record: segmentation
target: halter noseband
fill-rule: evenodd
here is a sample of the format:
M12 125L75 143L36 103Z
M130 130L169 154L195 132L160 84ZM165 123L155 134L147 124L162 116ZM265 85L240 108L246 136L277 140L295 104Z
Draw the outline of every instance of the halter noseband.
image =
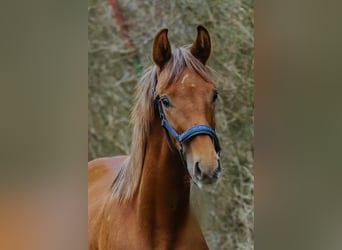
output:
M161 125L164 129L167 140L170 147L174 152L178 152L180 156L182 163L185 167L187 172L186 164L183 153L183 143L189 141L194 137L198 135L209 135L213 140L216 153L219 155L221 149L218 138L214 129L207 125L203 124L194 125L185 131L181 134L178 134L175 129L171 126L167 120L163 111L162 105L161 103L160 96L156 94L157 74L155 74L154 79L152 90L152 94L154 99L154 101L158 108L159 113L161 120ZM170 134L179 144L179 149L176 149L175 145L171 141Z

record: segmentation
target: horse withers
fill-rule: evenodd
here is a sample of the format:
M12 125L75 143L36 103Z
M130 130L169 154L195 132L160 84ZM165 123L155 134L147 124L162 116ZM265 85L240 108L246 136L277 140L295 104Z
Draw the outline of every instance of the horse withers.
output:
M202 233L189 208L190 186L191 181L198 187L215 182L221 171L219 156L220 147L215 130L214 112L217 93L209 69L205 66L211 51L211 42L209 32L202 26L198 26L196 39L190 48L177 48L172 51L167 34L169 30L163 29L155 35L152 50L152 57L154 65L147 69L138 83L135 106L132 112L132 122L133 128L131 154L127 156L120 156L96 159L88 163L88 233L89 249L109 250L113 249L124 250L180 249L188 250L193 249L199 250L208 248Z

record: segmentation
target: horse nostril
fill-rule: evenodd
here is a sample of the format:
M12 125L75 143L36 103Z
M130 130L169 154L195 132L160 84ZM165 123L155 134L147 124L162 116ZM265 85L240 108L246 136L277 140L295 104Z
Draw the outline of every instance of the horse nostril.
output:
M199 166L199 162L196 162L195 165L195 175L201 177L202 177L202 172Z

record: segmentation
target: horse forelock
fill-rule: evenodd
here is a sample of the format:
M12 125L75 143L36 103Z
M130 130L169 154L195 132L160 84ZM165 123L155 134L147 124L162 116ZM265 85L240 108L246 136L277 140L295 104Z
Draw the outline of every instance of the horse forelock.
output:
M152 91L155 75L157 71L155 67L151 66L145 70L136 87L135 105L132 111L131 118L131 122L133 127L132 136L131 155L125 162L118 175L112 185L112 195L114 199L123 200L130 199L133 195L138 185L141 176L145 153L146 146L150 131L151 124L156 112L153 101ZM183 70L187 68L200 75L205 81L210 81L212 75L209 69L205 66L191 54L186 47L173 49L172 55L169 61L162 70L165 77L165 84L171 84L177 80Z
M204 65L192 55L189 51L187 47L177 48L177 49L173 50L172 55L169 61L163 69L163 73L166 77L165 78L165 84L171 84L176 81L181 74L184 69L187 68L200 75L203 79L210 82L212 77L210 69Z

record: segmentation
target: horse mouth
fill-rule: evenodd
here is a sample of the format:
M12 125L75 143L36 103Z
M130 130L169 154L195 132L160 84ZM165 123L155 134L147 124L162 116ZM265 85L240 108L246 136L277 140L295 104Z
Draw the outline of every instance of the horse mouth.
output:
M215 177L211 178L207 178L200 180L193 180L194 184L199 188L201 189L203 185L210 185L216 183L218 179L218 177Z
M217 182L218 179L220 174L219 173L215 173L212 177L204 176L191 176L191 179L194 184L197 188L202 189L203 185L211 185Z

